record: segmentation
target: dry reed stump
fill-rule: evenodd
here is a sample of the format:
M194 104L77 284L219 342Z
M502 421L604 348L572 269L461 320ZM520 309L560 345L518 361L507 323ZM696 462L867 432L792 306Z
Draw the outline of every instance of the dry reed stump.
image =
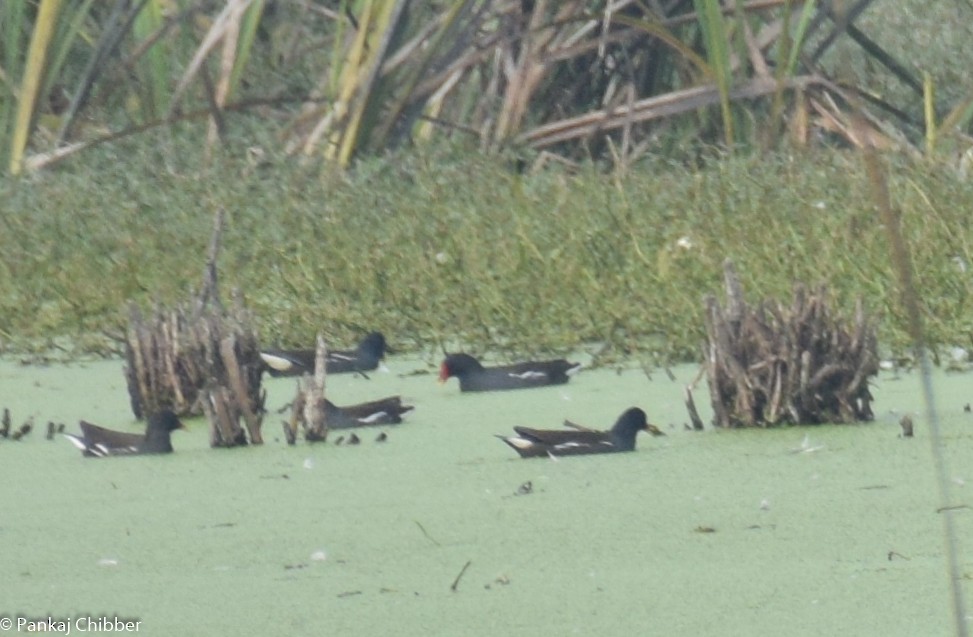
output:
M283 429L287 443L291 445L295 444L299 427L303 429L305 438L309 442L326 442L328 432L325 396L327 347L322 336L317 335L314 372L314 376L304 376L298 379L297 392L293 401L290 421L283 423Z
M804 285L796 285L790 306L777 302L765 301L756 307L747 306L734 265L728 260L724 264L727 305L722 308L712 294L704 299L707 338L704 367L717 427L765 427L786 424L852 423L873 420L868 379L878 373L877 339L873 323L858 300L852 321L845 321L832 310L826 286L810 292ZM687 391L687 407L698 429L702 427L693 405L691 391Z
M133 413L140 419L167 407L180 415L207 415L211 424L211 445L215 447L235 446L249 443L262 444L260 429L265 397L260 384L262 364L251 315L245 307L240 292L234 291L232 308L225 310L218 295L216 262L223 225L223 210L217 213L209 249L202 290L187 303L170 310L158 305L152 316L145 318L137 306L132 304L126 338L126 360L125 373ZM241 419L246 423L246 432L239 423Z
M18 441L31 432L33 428L34 422L33 417L29 417L21 426L12 430L12 419L8 408L4 408L0 420L0 438Z

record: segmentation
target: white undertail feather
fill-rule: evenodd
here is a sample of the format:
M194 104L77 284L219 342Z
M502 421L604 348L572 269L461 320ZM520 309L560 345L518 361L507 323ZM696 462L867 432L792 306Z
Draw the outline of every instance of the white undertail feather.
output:
M277 356L261 352L260 357L267 366L277 371L288 371L294 366L292 361L284 357Z
M520 449L529 449L534 446L534 443L529 440L520 437L513 436L504 438L508 443Z
M579 372L582 368L584 364L578 363L573 366L566 371L566 375L572 376Z
M72 434L65 433L61 434L66 438L75 446L82 451L87 451L87 446L84 441L80 438Z

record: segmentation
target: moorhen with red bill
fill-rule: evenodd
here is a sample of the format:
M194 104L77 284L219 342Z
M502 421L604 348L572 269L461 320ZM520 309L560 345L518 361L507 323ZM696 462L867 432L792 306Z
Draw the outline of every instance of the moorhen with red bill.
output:
M440 366L439 381L444 384L450 377L458 377L461 392L514 390L564 384L581 368L581 363L572 363L564 359L541 361L530 361L505 366L485 367L474 357L464 353L449 354Z

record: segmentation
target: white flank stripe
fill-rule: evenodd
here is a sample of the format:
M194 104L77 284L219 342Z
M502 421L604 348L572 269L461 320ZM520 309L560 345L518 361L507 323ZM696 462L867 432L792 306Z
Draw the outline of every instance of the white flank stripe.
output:
M529 370L519 374L512 372L508 374L512 377L527 380L540 379L547 378L547 373Z
M357 419L361 422L368 424L375 422L388 414L384 411L380 411L366 417Z

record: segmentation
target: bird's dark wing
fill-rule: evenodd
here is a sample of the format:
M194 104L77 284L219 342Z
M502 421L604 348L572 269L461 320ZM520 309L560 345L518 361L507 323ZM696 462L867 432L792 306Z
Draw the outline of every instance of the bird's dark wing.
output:
M84 440L90 445L102 445L110 447L125 448L136 448L143 442L145 438L144 434L121 432L104 428L82 420L79 424L81 428Z
M513 429L520 437L539 443L554 446L564 445L571 443L579 445L596 445L611 444L611 437L607 432L593 431L561 430L541 430L518 426Z

